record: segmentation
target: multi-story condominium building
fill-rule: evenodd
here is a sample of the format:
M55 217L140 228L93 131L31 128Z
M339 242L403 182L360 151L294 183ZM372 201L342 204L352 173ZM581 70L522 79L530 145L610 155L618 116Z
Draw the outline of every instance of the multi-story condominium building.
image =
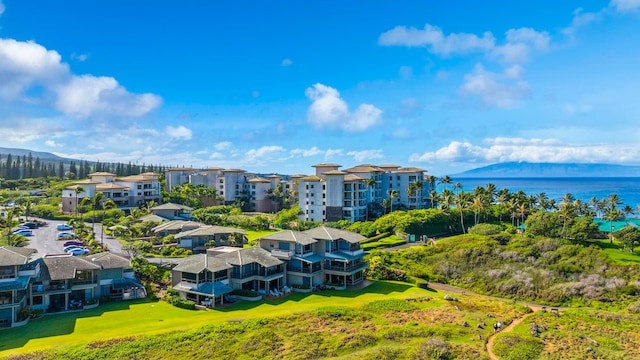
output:
M212 168L205 170L196 170L179 168L166 171L167 184L190 183L212 184L227 204L242 201L250 203L252 210L259 212L278 212L285 204L272 194L287 193L297 201L301 211L300 220L322 222L346 219L353 222L366 220L379 213L372 211L376 203L379 209L386 200L391 202L391 208L417 209L426 208L429 203L427 199L431 186L425 179L425 170L413 167L402 167L391 164L376 165L364 164L341 170L341 165L328 163L314 165L315 175L292 175L285 178L278 175L271 175L263 178L240 169L228 169Z
M369 266L363 259L365 253L360 247L360 242L366 238L358 234L343 230L323 226L301 232L292 231L288 230L269 235L259 239L259 246L271 253L271 255L286 262L286 282L289 286L300 285L312 287L328 283L340 286L355 285L364 280L364 270Z
M365 164L339 171L340 165L334 164L319 164L314 166L317 174L299 179L299 206L301 210L300 219L319 222L340 220L345 219L353 222L367 220L369 216L371 203L382 205L385 199L391 200L393 208L419 209L427 207L428 202L424 195L429 193L430 187L429 183L425 181L424 170L417 168L404 168L394 165L388 165L378 166Z
M203 304L213 305L224 301L224 296L235 289L253 290L265 294L288 287L304 286L310 289L325 284L338 288L344 288L364 281L364 270L369 266L363 259L365 253L360 247L360 242L365 239L359 234L334 228L320 227L302 232L288 230L269 235L259 239L259 247L245 248L222 247L208 249L206 253L191 256L182 260L172 270L172 287L184 298Z
M154 173L146 173L123 177L118 177L114 174L106 172L97 172L89 175L91 179L80 180L62 190L62 211L65 213L72 213L76 211L77 206L82 199L86 197L92 198L96 193L100 192L104 194L106 199L110 199L114 201L119 208L127 208L136 207L140 204L152 201L160 203L161 197L159 175ZM78 189L83 189L79 193Z
M235 248L213 249L204 254L194 255L184 259L172 269L172 283L173 289L178 291L183 298L194 301L199 304L207 301L211 305L224 301L223 296L236 289L252 290L267 294L274 289L279 289L286 285L284 281L284 263L262 248L255 247L251 248Z
M26 248L0 247L0 327L9 327L21 325L19 314L22 309L28 306L46 312L57 312L69 310L81 310L102 297L108 297L114 300L128 300L147 296L144 287L137 281L129 260L121 256L107 252L89 255L85 257L75 257L68 254L60 255L49 255L36 259L31 258L36 250Z

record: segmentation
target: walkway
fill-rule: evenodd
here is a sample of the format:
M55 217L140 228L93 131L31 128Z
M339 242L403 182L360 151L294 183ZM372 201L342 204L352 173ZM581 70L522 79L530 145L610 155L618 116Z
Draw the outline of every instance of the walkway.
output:
M530 308L533 311L515 319L509 325L499 332L491 335L487 340L486 347L488 353L491 360L500 360L493 352L494 337L499 333L510 332L526 318L533 315L539 310L547 308L549 306L527 302L526 302L486 295L474 293L464 289L449 285L436 283L429 283L430 288L440 291L461 294L467 294L479 297L502 301L513 301L519 304L524 305ZM551 307L554 310L561 310L567 308Z

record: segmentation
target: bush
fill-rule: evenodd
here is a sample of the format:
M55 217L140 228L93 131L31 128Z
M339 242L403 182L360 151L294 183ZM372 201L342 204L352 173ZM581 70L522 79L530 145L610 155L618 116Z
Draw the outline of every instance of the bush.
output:
M259 293L255 291L251 290L247 290L237 289L233 291L232 294L240 296L249 297L255 297L259 296Z
M544 342L538 339L530 337L525 338L519 335L503 333L498 336L494 344L494 352L502 359L524 360L531 359L538 359L544 348Z
M292 286L293 288L302 289L310 289L310 286L309 285L299 284L293 284Z
M415 359L449 359L451 355L449 351L449 347L445 340L441 338L430 338L419 345L414 356Z
M385 312L389 311L404 312L410 312L415 310L418 308L413 304L401 299L390 299L388 300L380 300L371 302L363 306L362 310L366 311L375 312Z
M173 295L175 296L171 296L167 297L167 302L179 308L181 308L189 310L194 310L196 309L194 301L184 299L179 296Z
M502 232L502 227L499 225L482 223L474 226L470 228L468 232L471 234L482 235L496 235Z

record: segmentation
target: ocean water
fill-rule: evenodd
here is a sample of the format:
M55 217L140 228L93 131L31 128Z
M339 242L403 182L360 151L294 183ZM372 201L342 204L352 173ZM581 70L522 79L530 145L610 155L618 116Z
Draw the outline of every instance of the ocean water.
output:
M599 199L607 198L612 194L616 194L623 203L622 207L628 205L640 212L638 206L640 202L640 178L630 177L617 178L613 177L589 178L584 177L574 178L563 177L560 178L452 178L453 184L458 183L462 184L462 190L471 193L476 186L485 186L489 183L493 183L497 190L505 188L513 192L521 190L530 195L536 195L542 192L546 193L549 199L554 199L558 202L568 193L572 194L575 198L588 203L593 196ZM437 187L438 191L442 191L443 185L439 184ZM447 188L452 189L452 185L447 185Z

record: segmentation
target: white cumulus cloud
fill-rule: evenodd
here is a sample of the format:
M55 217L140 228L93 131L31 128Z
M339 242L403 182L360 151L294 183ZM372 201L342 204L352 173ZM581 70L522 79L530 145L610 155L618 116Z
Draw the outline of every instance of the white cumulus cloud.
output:
M313 156L318 155L323 153L324 152L317 147L318 146L313 146L312 148L306 149L297 148L290 151L290 154L294 156L310 157Z
M175 127L171 126L167 126L165 129L165 134L170 137L174 139L189 140L192 138L192 131L181 124L180 126Z
M383 158L382 151L381 149L370 149L372 150L352 151L347 152L347 156L352 156L356 161L361 162L369 160L378 159Z
M640 0L611 0L610 5L612 7L616 9L616 11L621 12L626 12L634 10L638 8L640 8Z
M129 92L112 77L96 77L91 75L73 76L68 81L53 88L59 96L54 106L59 110L67 114L85 117L101 113L135 116L140 116L152 110L160 105L161 101L158 96L151 94L136 95Z
M59 144L57 143L53 140L46 140L44 144L50 147L62 147L62 144Z
M114 115L139 116L147 113L160 105L161 99L155 94L135 94L128 91L112 77L98 77L91 75L75 75L70 70L68 64L62 62L60 54L32 41L19 41L12 39L0 39L0 98L11 101L26 101L33 102L34 99L26 99L28 90L40 86L43 90L38 101L45 103L52 99L52 104L54 108L68 115L86 118L93 115Z
M340 97L340 93L334 88L319 83L315 83L312 87L306 89L305 94L312 102L308 110L307 118L308 122L318 128L341 129L348 132L361 132L379 124L381 119L382 111L373 105L369 104L362 104L357 107L355 111L350 112L347 103Z
M284 67L289 66L293 64L292 60L288 58L282 60L281 65L282 66Z
M274 145L270 146L264 146L257 149L251 149L246 152L246 160L249 161L261 160L265 159L269 159L285 151L285 149L281 146L277 146Z
M391 46L430 47L431 51L436 54L445 55L460 53L467 53L477 51L484 51L492 49L495 45L495 38L490 32L486 32L480 37L474 34L464 33L453 33L445 35L439 27L428 24L426 24L423 29L403 26L398 26L380 35L378 41L380 45Z
M522 101L528 97L530 92L530 87L526 82L521 79L523 68L517 65L513 65L505 69L502 74L486 71L482 65L477 64L472 73L465 75L465 83L460 87L458 91L460 95L467 96L471 95L478 96L482 104L489 107L510 108L517 106Z
M232 144L232 142L228 141L222 141L224 142L219 142L214 145L214 148L218 150L226 150L231 148Z
M516 161L561 163L566 162L595 163L635 163L640 155L640 147L636 144L569 144L556 139L495 138L493 139L485 139L484 144L479 145L464 141L453 141L446 146L436 150L419 154L415 153L410 156L409 160L413 162L445 162L472 163L492 163Z

